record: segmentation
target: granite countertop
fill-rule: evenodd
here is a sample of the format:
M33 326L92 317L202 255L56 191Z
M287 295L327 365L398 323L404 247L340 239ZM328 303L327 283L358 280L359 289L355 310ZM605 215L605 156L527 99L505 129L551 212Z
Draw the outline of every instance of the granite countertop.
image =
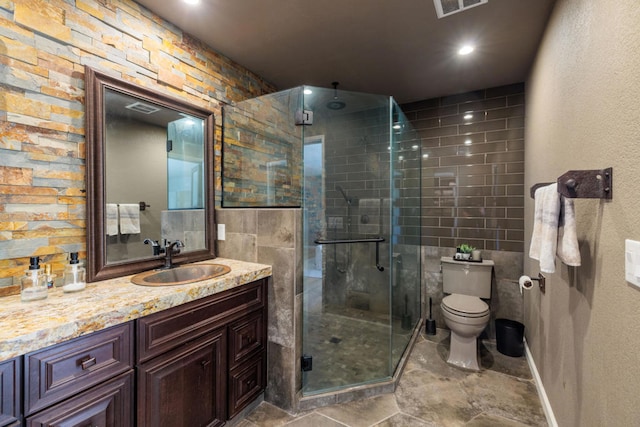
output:
M131 275L87 284L86 290L75 293L63 293L61 288L50 289L47 299L29 302L21 302L19 294L0 298L0 361L8 359L80 336L157 312L272 275L271 266L222 258L200 262L228 265L232 270L225 275L207 280L184 285L152 287L134 285L130 280Z

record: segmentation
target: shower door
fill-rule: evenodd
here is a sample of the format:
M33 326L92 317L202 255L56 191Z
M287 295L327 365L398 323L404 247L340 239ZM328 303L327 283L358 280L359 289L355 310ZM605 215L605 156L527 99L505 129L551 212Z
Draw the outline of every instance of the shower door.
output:
M388 380L392 376L414 326L420 320L419 287L410 295L394 286L401 273L403 256L396 248L398 241L394 236L394 229L398 229L400 212L393 202L400 194L394 190L394 165L399 159L394 146L393 121L397 107L389 97L348 92L337 92L313 87L313 94L305 97L304 108L313 111L313 125L305 127L303 212L304 216L303 341L303 394L311 395L357 385ZM416 266L412 261L407 266Z

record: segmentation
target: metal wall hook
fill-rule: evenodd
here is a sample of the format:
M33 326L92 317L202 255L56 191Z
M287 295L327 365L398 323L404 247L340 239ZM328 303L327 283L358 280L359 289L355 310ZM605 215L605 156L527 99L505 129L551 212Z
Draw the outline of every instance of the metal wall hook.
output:
M558 188L558 192L567 198L594 198L612 200L612 167L596 170L574 170L568 171L557 179ZM530 196L535 199L535 191L539 188L552 183L537 183L530 188Z

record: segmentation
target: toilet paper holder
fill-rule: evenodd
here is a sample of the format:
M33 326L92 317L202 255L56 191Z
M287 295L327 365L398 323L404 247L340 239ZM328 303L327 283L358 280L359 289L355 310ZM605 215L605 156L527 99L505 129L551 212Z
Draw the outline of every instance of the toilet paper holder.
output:
M537 281L539 285L540 291L545 294L546 286L546 277L540 273L539 272L538 277L533 277L523 276L520 278L524 278L526 277L531 280L533 281ZM509 280L509 282L516 283L514 284L521 285L520 284L519 280ZM521 292L522 294L522 290L521 288ZM531 287L527 288L528 289Z
M539 287L541 292L544 293L545 293L546 287L546 280L545 276L543 276L541 272L540 274L539 272L538 277L530 277L530 280L534 281L538 281ZM520 282L515 282L518 283Z

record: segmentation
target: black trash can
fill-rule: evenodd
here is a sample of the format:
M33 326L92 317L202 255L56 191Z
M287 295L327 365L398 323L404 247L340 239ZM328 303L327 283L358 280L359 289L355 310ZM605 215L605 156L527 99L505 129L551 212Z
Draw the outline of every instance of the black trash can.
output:
M523 339L524 335L524 325L521 323L516 321L505 319L495 319L496 333L496 340L497 350L501 353L513 357L521 357L524 353L524 343Z

